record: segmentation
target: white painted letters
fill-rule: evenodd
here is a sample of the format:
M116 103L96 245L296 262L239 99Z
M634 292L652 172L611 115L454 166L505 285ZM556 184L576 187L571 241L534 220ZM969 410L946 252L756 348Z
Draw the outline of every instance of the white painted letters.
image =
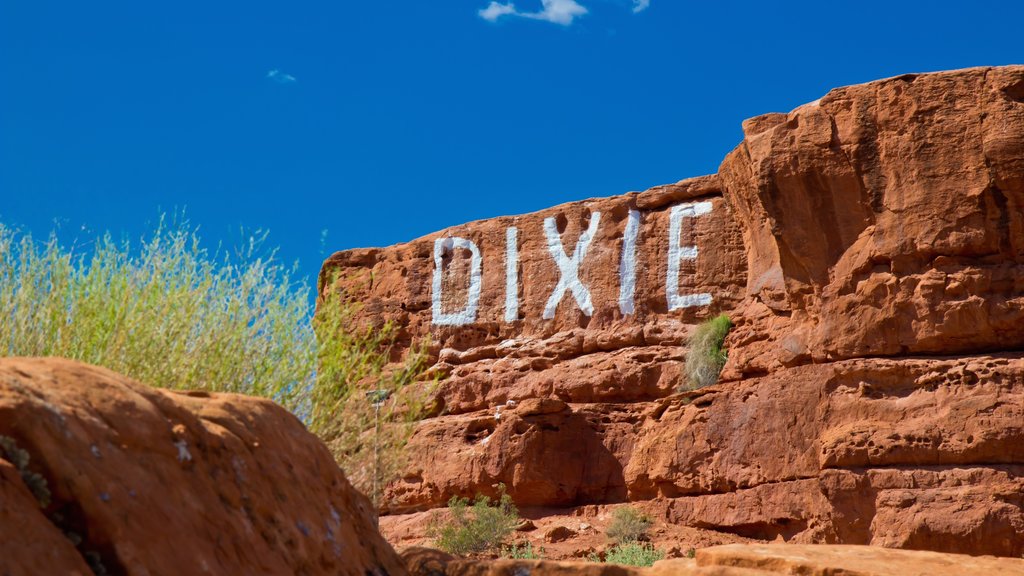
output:
M554 318L557 306L567 290L571 292L581 310L588 316L593 315L593 307L589 290L582 283L579 279L579 267L585 257L590 244L596 234L600 218L600 212L592 212L587 230L581 234L571 258L567 256L564 250L554 217L547 217L544 222L544 229L548 250L558 266L560 273L558 284L547 301L542 318L547 319Z
M473 323L476 319L482 286L482 260L480 251L476 244L469 240L457 237L448 237L435 239L433 256L434 264L432 291L432 322L437 325L446 325L459 326ZM471 252L470 284L468 294L468 302L462 310L446 313L442 312L442 270L443 256L446 251L453 251L457 249L465 249Z
M518 229L515 227L510 227L506 229L506 280L505 303L505 313L504 317L506 322L510 323L518 320Z
M480 246L466 238L456 237L439 238L434 241L431 307L433 325L464 326L480 321L514 323L522 320L520 294L534 295L530 288L519 284L539 274L537 259L545 259L543 246L528 235L541 231L534 229L524 229L525 238L521 238L519 226L509 226L505 228L504 257L504 312L485 313L481 320L480 305L501 306L501 296L496 285L486 296L482 295L484 263ZM581 279L581 270L598 232L602 214L596 211L590 214L586 229L582 231L571 251L566 250L554 216L543 219L544 246L557 267L559 277L542 310L541 316L545 321L555 318L557 309L568 292L583 315L594 316L595 308L590 289ZM680 294L680 284L684 261L692 261L698 258L698 245L683 245L686 230L693 230L689 219L709 214L715 206L710 200L677 204L668 211L668 253L665 292L669 311L711 305L713 296L706 292ZM647 282L648 269L653 272L653 266L638 263L641 228L648 220L638 209L627 209L618 264L618 307L623 318L637 314L636 297L639 275ZM461 250L469 252L470 261L467 281L464 265L451 270L451 258L444 258ZM468 282L466 302L458 309L461 289L454 295L449 293L447 303L442 295L448 273L447 287L451 290L454 281L460 288ZM614 252L608 247L591 257L592 266L611 266ZM485 234L484 250L501 251L500 235ZM519 272L522 258L527 258L526 277ZM500 274L500 263L497 270L488 269L491 279ZM603 285L598 294L608 294L611 287ZM597 306L614 306L615 302L597 302ZM664 215L650 220L663 222Z
M669 311L690 307L702 306L710 304L712 300L711 294L706 293L679 295L679 273L681 260L692 260L697 258L698 250L697 246L680 246L680 236L682 229L683 219L687 217L696 217L709 213L712 209L712 202L706 202L687 203L673 206L670 213L669 240L669 250L666 283L666 292Z
M640 213L636 210L629 210L624 236L619 270L620 284L619 306L622 315L631 315L635 313L634 298L636 283L636 244L639 231L640 219Z

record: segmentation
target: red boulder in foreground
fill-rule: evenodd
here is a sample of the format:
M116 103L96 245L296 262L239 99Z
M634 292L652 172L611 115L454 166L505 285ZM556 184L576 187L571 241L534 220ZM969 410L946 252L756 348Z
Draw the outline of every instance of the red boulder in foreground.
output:
M63 359L0 358L0 435L12 440L28 459L28 472L41 475L50 494L45 508L29 488L40 484L37 478L25 484L11 454L0 457L0 573L12 574L230 575L402 575L406 570L391 547L377 533L369 501L353 489L321 442L292 415L270 401L229 394L181 393L154 389L104 369Z

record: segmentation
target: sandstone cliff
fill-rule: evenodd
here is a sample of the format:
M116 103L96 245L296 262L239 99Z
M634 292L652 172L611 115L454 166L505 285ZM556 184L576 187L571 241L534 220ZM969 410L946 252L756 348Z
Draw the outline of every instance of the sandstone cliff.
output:
M405 574L404 564L377 532L368 500L352 488L322 443L304 429L295 417L269 401L230 394L181 393L156 390L100 368L66 360L0 358L0 575L68 575L335 574L394 576Z
M1024 553L1024 176L1024 66L903 76L839 89L787 114L769 114L744 122L745 139L723 162L718 173L623 196L570 203L532 214L473 222L398 246L338 252L325 262L320 285L362 303L361 323L398 322L403 328L399 347L430 337L434 375L441 377L438 413L422 422L412 442L415 464L387 489L383 527L395 538L416 536L403 515L443 506L450 496L490 492L503 481L518 504L556 514L577 514L588 506L636 501L666 523L746 539L844 543L1018 556ZM677 394L687 336L697 323L723 311L737 323L726 343L730 355L720 384L694 392Z

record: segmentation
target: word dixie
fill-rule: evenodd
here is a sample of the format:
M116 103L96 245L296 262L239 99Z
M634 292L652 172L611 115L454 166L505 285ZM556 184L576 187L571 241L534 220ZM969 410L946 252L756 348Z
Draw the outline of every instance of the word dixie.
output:
M482 259L480 250L474 242L460 237L444 237L435 240L433 253L434 267L432 279L432 322L436 325L460 326L475 323L482 287ZM548 250L559 271L560 277L544 308L543 319L553 319L557 306L569 292L584 315L591 316L594 310L589 289L579 280L579 271L599 227L601 212L592 212L587 229L580 236L571 255L566 253L553 216L544 219L544 232ZM685 218L703 216L712 210L712 203L707 201L675 205L670 211L669 238L666 284L666 296L669 310L708 305L712 300L711 293L679 294L678 284L681 261L697 259L697 246L680 246L679 240ZM444 253L462 249L470 252L470 266L468 300L464 308L454 312L442 312L442 269ZM619 268L620 290L618 303L621 312L626 315L634 314L634 295L636 283L636 245L640 224L640 211L630 210L627 217ZM506 229L506 276L504 320L511 323L518 319L518 228L510 227Z

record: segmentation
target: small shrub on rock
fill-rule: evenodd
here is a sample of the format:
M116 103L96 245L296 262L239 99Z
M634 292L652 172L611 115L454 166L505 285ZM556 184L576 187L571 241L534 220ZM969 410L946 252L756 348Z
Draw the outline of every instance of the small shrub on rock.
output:
M493 503L489 497L479 495L471 505L467 498L453 497L448 504L449 519L445 522L438 521L436 516L430 531L437 547L449 553L457 555L476 554L499 551L506 542L520 521L517 510L509 495L505 493L505 485L499 485L499 499Z
M502 554L502 558L515 559L524 559L528 560L537 559L542 559L545 551L542 546L539 550L535 550L531 542L527 541L522 543L512 545L504 548Z
M615 509L612 513L612 521L606 532L607 536L617 544L621 545L633 543L646 539L648 531L653 523L649 518L635 508L627 506Z
M684 369L685 379L682 388L688 390L693 390L713 384L718 381L719 375L727 360L727 353L722 347L725 339L733 324L727 315L722 314L699 325L689 339Z
M611 548L606 554L605 559L605 563L639 567L650 567L657 561L663 559L665 555L663 551L655 549L653 545L636 542L618 545Z

